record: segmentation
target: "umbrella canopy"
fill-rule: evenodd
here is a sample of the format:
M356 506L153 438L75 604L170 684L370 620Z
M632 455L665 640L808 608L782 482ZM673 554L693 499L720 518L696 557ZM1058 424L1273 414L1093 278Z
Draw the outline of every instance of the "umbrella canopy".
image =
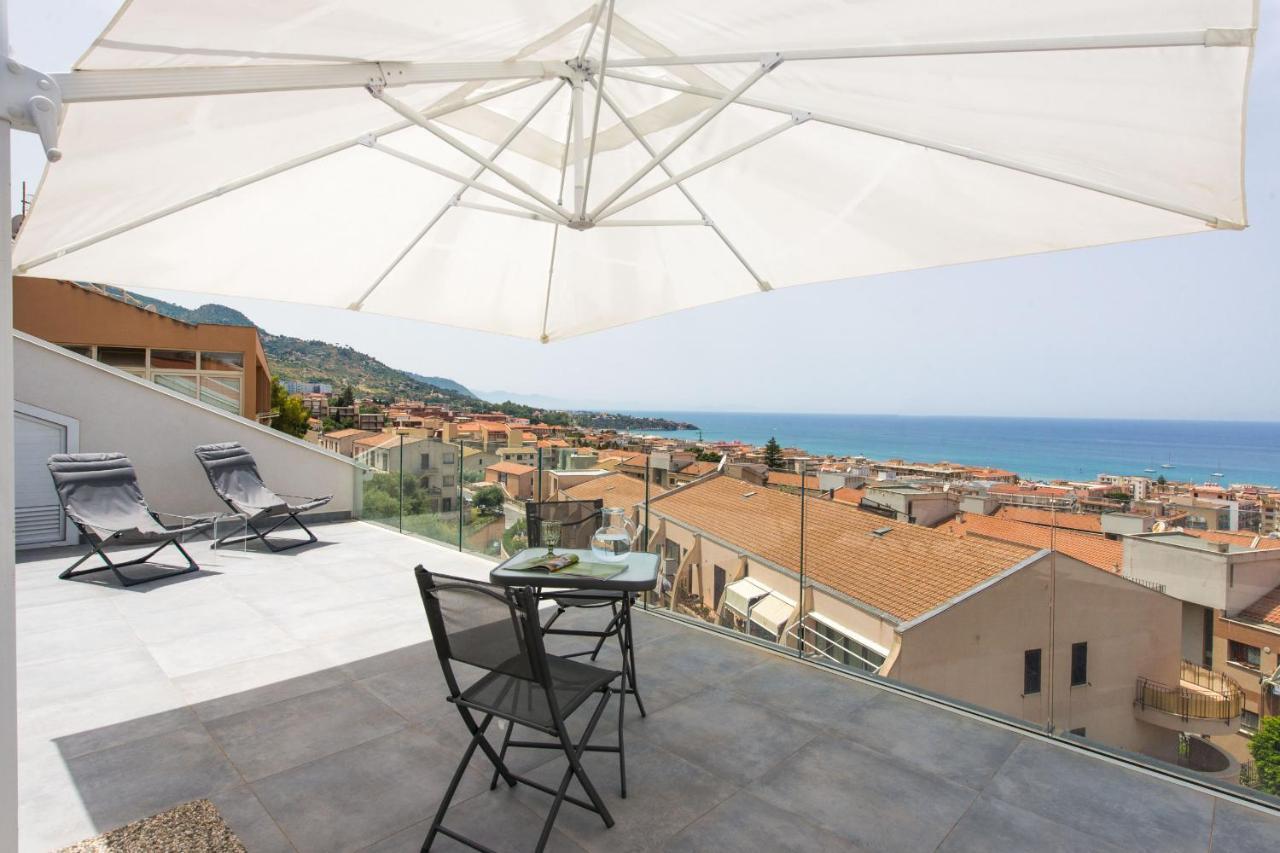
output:
M36 275L336 306L550 341L736 296L807 283L1244 225L1243 122L1256 12L1254 0L1082 0L1063 2L879 0L641 0L425 3L418 0L130 0L70 73L58 76L64 103L59 162L49 167L15 250L16 269Z

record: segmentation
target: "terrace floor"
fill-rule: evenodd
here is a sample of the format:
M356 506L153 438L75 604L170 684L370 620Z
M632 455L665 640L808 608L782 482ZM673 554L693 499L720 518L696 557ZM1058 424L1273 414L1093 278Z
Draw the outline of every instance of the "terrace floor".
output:
M322 543L286 553L193 551L207 571L126 590L100 574L78 582L55 580L74 550L21 552L17 573L21 850L48 851L191 799L210 796L250 851L416 851L466 740L462 723L448 703L410 569L420 562L438 571L484 577L490 563L365 523L351 522L317 527ZM596 816L565 805L549 849L627 851L759 848L769 850L905 850L1274 851L1280 848L1280 817L1012 729L802 664L749 644L640 612L636 617L639 681L650 715L641 720L629 703L625 727L630 798L617 796L616 758L596 753L584 762L618 822L608 831ZM475 760L448 823L501 850L531 850L549 799L525 787L488 792L486 766ZM512 766L537 778L557 781L564 760L541 753L517 757ZM607 739L617 728L608 712L600 728ZM456 849L444 838L435 849Z

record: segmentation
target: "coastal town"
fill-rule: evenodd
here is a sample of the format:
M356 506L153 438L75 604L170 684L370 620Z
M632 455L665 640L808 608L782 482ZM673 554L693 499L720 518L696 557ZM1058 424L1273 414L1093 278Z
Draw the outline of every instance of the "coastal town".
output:
M1172 465L1139 472L1100 471L1092 479L1034 481L1011 469L954 461L820 455L770 439L765 444L703 439L696 424L617 413L564 411L483 400L439 377L416 398L358 390L338 374L319 382L278 376L294 350L316 351L322 344L291 339L279 360L268 358L261 332L218 306L204 306L223 323L181 320L127 295L79 283L20 278L15 318L19 328L62 352L313 450L356 471L351 516L494 561L539 543L533 518L550 506L596 519L604 508L622 509L634 528L633 547L660 556L660 577L644 604L828 664L896 680L1041 726L1182 765L1221 780L1257 784L1249 744L1265 719L1280 716L1280 490L1269 484L1180 481ZM36 500L20 516L19 541L36 543L56 519ZM22 467L22 495L39 493L38 464ZM368 356L342 350L341 356L370 376ZM41 446L34 430L24 446Z
M1263 719L1280 712L1280 489L1269 485L1178 482L1165 472L1100 473L1090 481L1030 481L1011 470L953 462L812 455L801 448L676 438L513 416L500 411L458 409L420 400L335 406L332 391L297 389L310 418L307 439L370 467L364 515L502 559L528 544L524 505L567 500L624 509L648 548L663 556L663 576L649 603L846 667L884 675L1009 714L1237 780L1250 774L1249 740ZM1040 679L1053 680L1051 655L1068 688L1057 696ZM1058 638L1056 642L1043 621L1050 612ZM1181 715L1190 703L1200 717Z

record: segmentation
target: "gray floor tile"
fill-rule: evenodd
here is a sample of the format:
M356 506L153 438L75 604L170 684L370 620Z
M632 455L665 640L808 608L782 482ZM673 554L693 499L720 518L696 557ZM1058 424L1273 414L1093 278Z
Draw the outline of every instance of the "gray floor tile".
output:
M921 771L894 758L839 738L823 737L812 741L769 777L750 786L750 792L776 806L804 817L826 830L871 849L886 851L915 851L935 849L975 799L976 792Z
M765 802L744 791L737 793L685 828L660 849L682 853L698 853L709 849L734 850L743 848L746 839L750 839L750 846L755 850L797 853L835 853L839 851L853 851L856 847L847 840L818 828L811 821Z
M1128 848L1111 844L1100 838L1063 825L984 794L967 811L938 849L947 853L1020 853L1033 850L1045 853L1124 853Z
M626 760L629 798L619 797L617 757L611 754L589 753L582 763L616 822L613 828L607 828L596 814L577 807L565 806L555 825L585 849L605 853L625 853L653 849L735 792L735 786L673 753L642 739L628 738ZM550 796L525 786L518 786L513 793L537 815L546 815ZM558 785L567 763L563 758L545 763L530 775L543 784ZM585 796L575 780L568 790L580 797Z
M884 694L881 690L835 673L824 672L795 660L771 656L725 683L726 687L744 699L773 709L792 718L824 729L839 720L857 719L858 711L866 702Z
M90 655L22 665L18 667L18 701L20 709L59 703L82 696L88 696L125 685L134 686L167 682L165 674L144 648L123 648L104 655Z
M728 690L710 689L651 714L641 736L653 739L664 747L738 785L745 785L771 771L815 737L816 730L767 708L740 700Z
M301 853L349 851L364 848L434 814L459 756L427 732L409 728L250 784L261 802ZM459 795L465 798L487 788L487 781L474 772L464 779Z
M1047 743L1023 740L985 790L996 797L1128 849L1160 849L1166 851L1205 851L1209 846L1213 801L1210 796Z
M80 798L99 830L105 830L161 811L174 805L238 785L243 781L201 725L189 724L173 731L74 758L66 762Z
M1216 853L1276 853L1280 848L1280 820L1274 813L1268 814L1252 808L1218 800L1215 805L1215 811L1212 835L1212 850Z
M771 655L746 643L707 634L691 628L685 633L658 639L636 648L637 683L647 710L655 711L708 687L730 681L751 667L770 659Z
M404 728L407 722L370 693L355 685L343 684L210 721L207 728L246 779L251 781L275 774Z
M450 725L461 724L456 708L447 701L448 688L439 664L434 658L427 664L414 664L385 672L362 679L358 683L400 714L415 723L425 723L445 719Z
M899 758L926 771L973 788L981 788L1005 762L1022 738L1016 733L905 697L877 690L878 694L848 716L831 720L831 729L864 745Z
M308 649L245 661L179 678L174 681L201 720L209 721L269 704L346 683L351 681L342 670L324 666L316 655Z
M58 737L56 742L60 755L65 760L198 724L198 720L190 708L182 707L171 710L135 718Z
M526 807L505 787L492 794L482 794L451 807L444 822L445 826L500 853L526 853L534 848L546 815L536 814ZM368 848L361 853L419 853L431 824L431 820L424 820ZM582 853L582 848L561 831L553 828L546 849L549 853ZM460 853L473 849L439 833L430 848L435 853Z
M160 643L149 644L147 648L168 677L176 678L214 669L243 661L301 649L302 645L276 626L265 622L238 626L206 632Z
M224 820L241 841L249 853L294 853L294 848L251 790L246 784L213 794L210 798L221 814Z

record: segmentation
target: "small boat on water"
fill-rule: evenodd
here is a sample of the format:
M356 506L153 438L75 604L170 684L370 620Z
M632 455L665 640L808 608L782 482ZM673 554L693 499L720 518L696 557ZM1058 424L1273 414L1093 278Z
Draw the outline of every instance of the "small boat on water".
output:
M1156 473L1156 469L1147 467L1149 468L1144 468L1144 473Z
M1166 469L1171 469L1175 467L1173 464L1169 463L1162 463L1161 468Z

